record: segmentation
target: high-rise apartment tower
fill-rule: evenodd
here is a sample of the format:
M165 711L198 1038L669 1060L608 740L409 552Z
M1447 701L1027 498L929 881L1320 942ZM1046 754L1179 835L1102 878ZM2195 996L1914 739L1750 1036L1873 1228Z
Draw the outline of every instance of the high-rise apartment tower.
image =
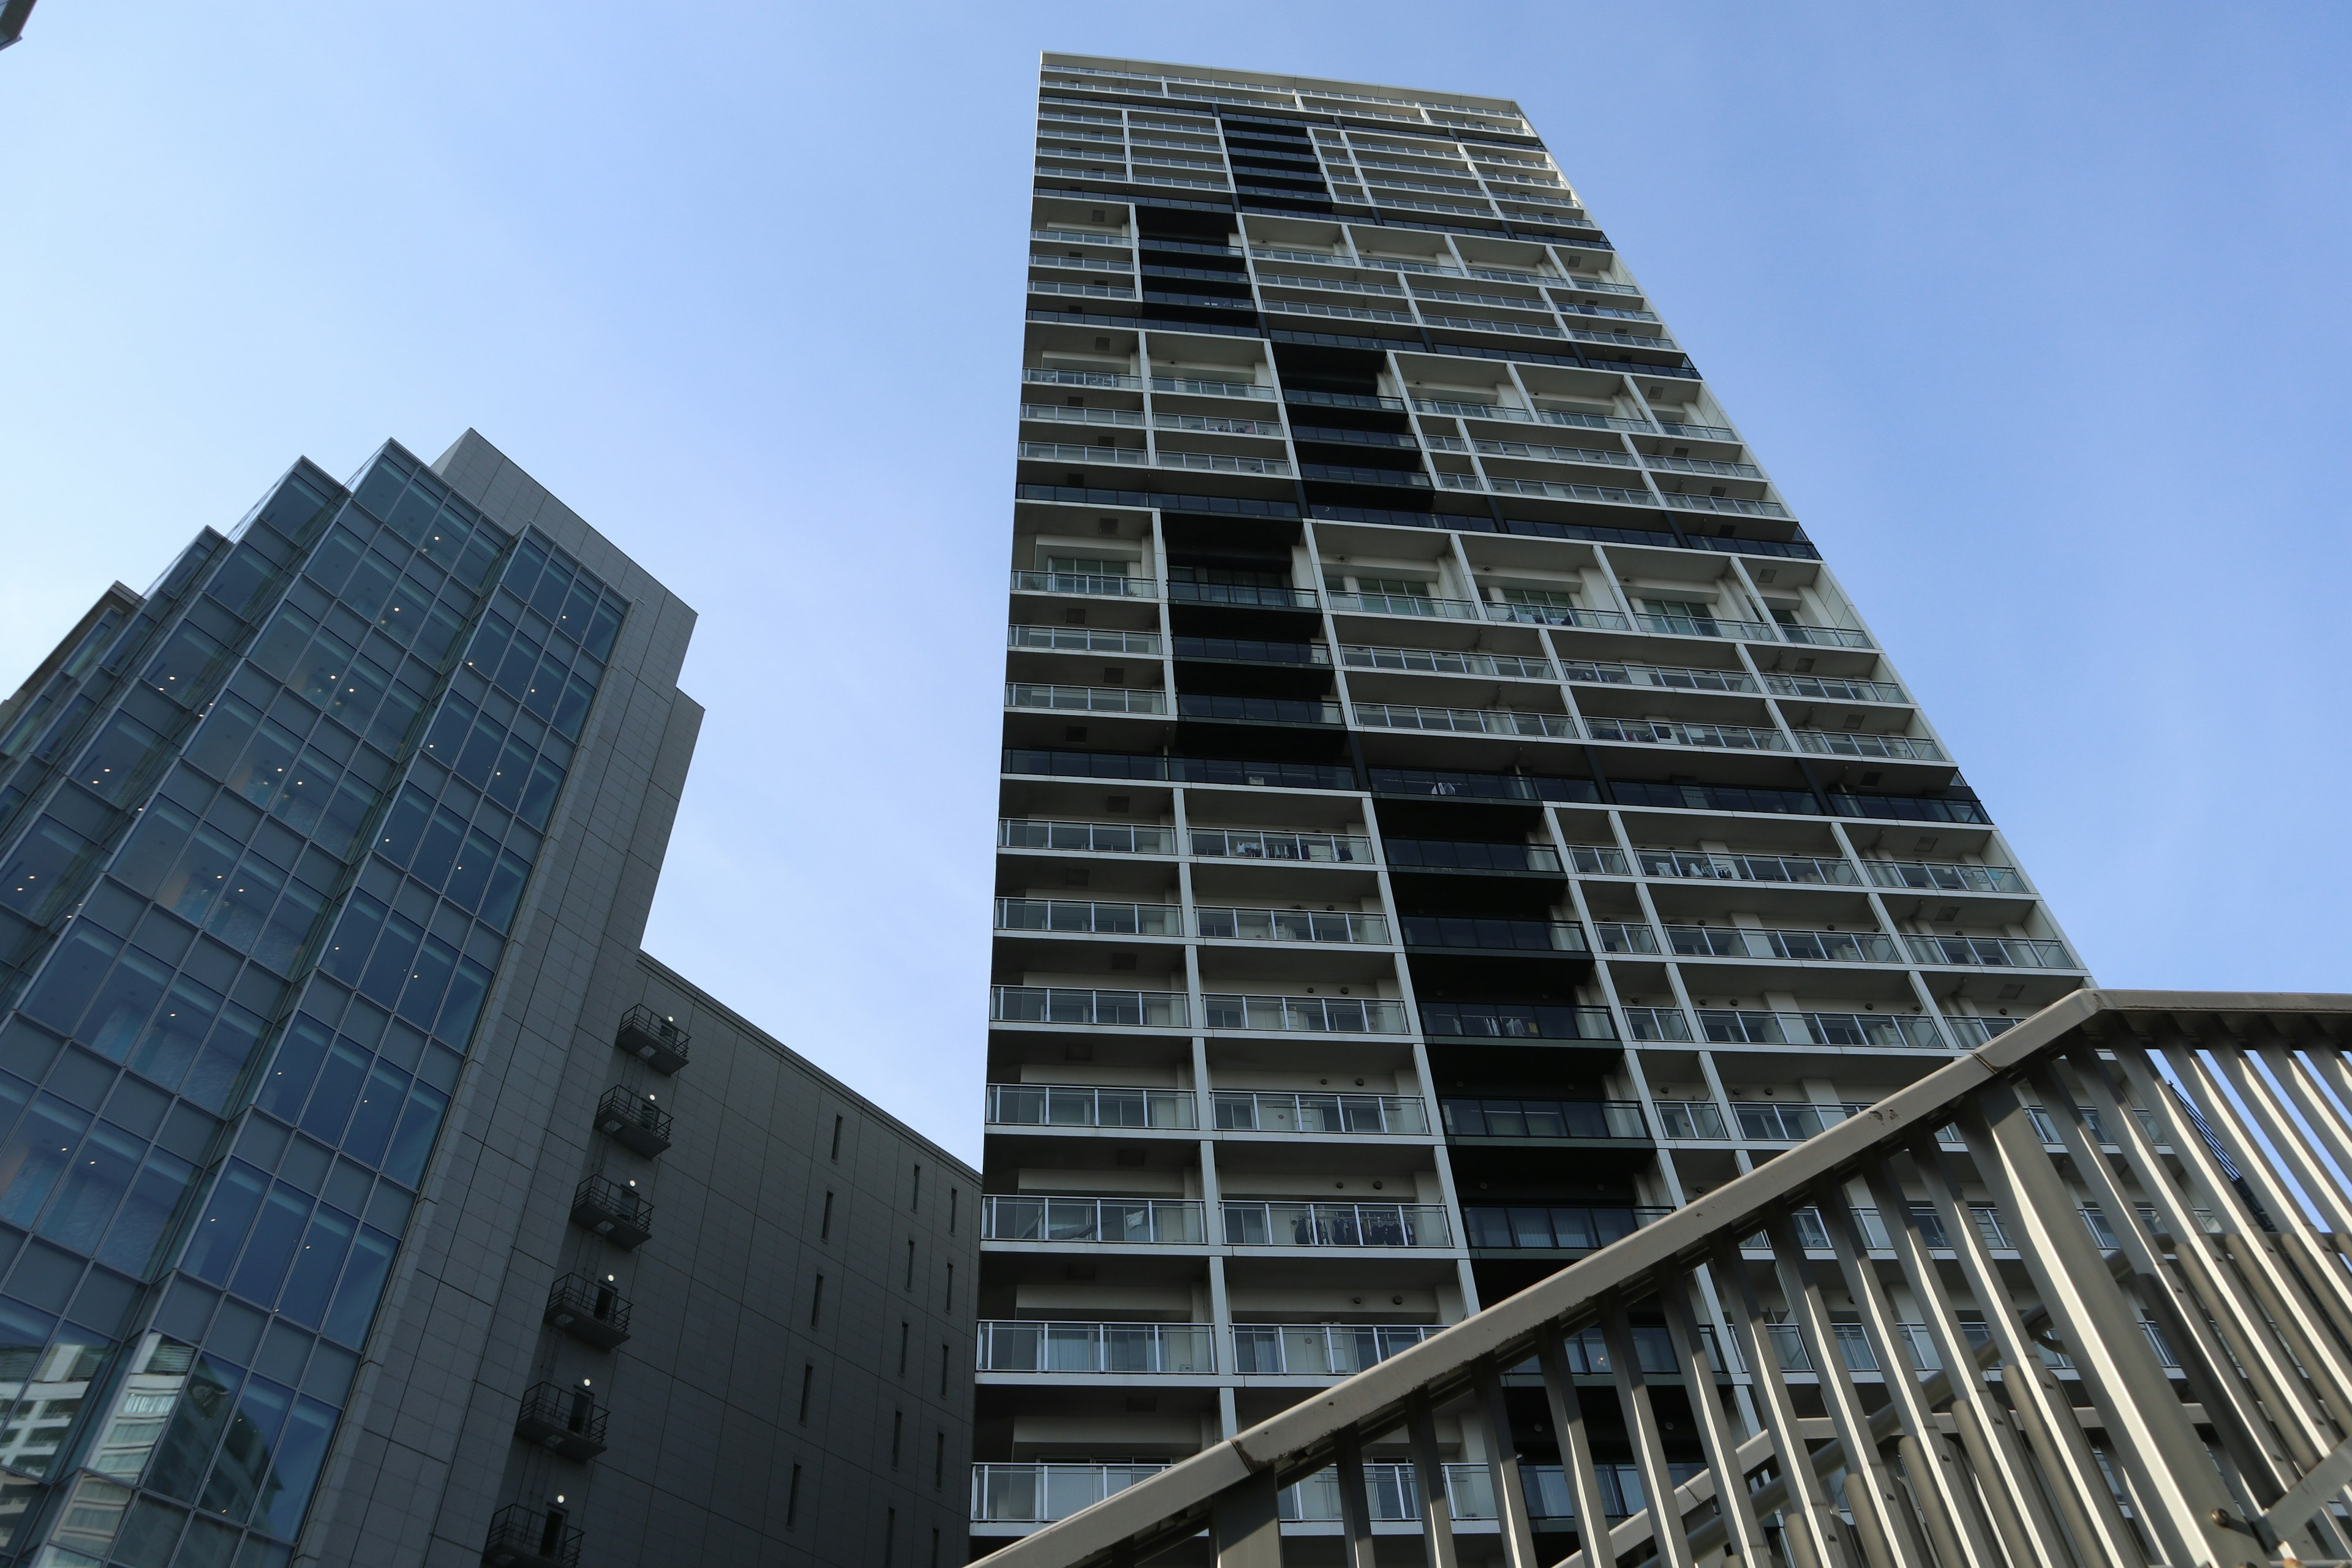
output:
M1885 653L1698 370L1511 100L1051 54L1043 67L1020 398L990 1044L973 1531L984 1549L1266 1415L1705 1192L2085 983L2082 967ZM1331 1500L1295 1490L1284 1506L1301 1530L1335 1518ZM1471 1439L1441 1423L1449 1458Z
M960 1549L978 1177L639 950L702 710L676 686L694 614L649 574L471 431L431 466L388 444L346 484L299 462L230 534L205 529L150 591L105 594L0 713L0 1560L52 1568L488 1563L511 1568L770 1563L917 1567Z

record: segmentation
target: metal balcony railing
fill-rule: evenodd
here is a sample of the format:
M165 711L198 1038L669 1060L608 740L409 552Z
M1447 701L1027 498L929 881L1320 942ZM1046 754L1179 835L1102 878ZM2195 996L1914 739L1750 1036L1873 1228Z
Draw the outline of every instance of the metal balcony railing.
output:
M1866 1562L1886 1568L1965 1568L1986 1561L2104 1568L2340 1559L2352 1449L2327 1412L2352 1407L2352 1294L2335 1242L2352 1224L2352 1194L2332 1172L2352 1154L2344 1040L2352 998L2077 991L1969 1058L1950 1063L1683 1209L1659 1217L1499 1303L1186 1460L1071 1486L1102 1500L1076 1512L1034 1504L1022 1518L1045 1526L995 1554L996 1568L1111 1568L1205 1532L1220 1568L1272 1568L1286 1524L1338 1526L1340 1562L1370 1563L1376 1524L1416 1522L1433 1561L1456 1562L1462 1528L1493 1529L1512 1568L1554 1561L1536 1534L1573 1518L1590 1563L1605 1525L1609 1560L1677 1563ZM1503 1391L1532 1365L1559 1468L1527 1462ZM2015 1227L2006 1249L1990 1245L1937 1143L1947 1129ZM2027 1113L2027 1094L2046 1102L2091 1104L2123 1142L2105 1155L2067 1118L2054 1159ZM1633 1440L1630 1465L1597 1466L1586 1402L1598 1396ZM1650 1382L1679 1381L1674 1409L1699 1465L1668 1460ZM1449 1465L1438 1445L1443 1415L1484 1458ZM1402 1436L1407 1463L1367 1465L1367 1444ZM1830 1225L1849 1190L1868 1190L1878 1207ZM2126 1104L2147 1107L2168 1155Z
M1693 1038L1687 1016L1678 1008L1629 1006L1622 1009L1632 1038L1641 1042L1689 1041Z
M1914 958L1921 963L1939 965L2060 969L2075 969L2081 967L2062 942L2044 939L1969 936L1944 937L1914 935L1904 938Z
M1242 1375L1342 1376L1355 1373L1402 1352L1440 1331L1442 1325L1394 1324L1281 1324L1254 1325L1235 1323L1231 1330L1235 1354L1234 1371Z
M1286 832L1273 830L1194 829L1190 834L1192 855L1197 857L1310 864L1339 864L1370 866L1377 861L1370 838L1359 836Z
M991 1125L1191 1130L1198 1127L1197 1097L1188 1089L1005 1083L987 1085L987 1120Z
M1559 854L1549 846L1514 843L1388 838L1384 843L1391 866L1402 868L1555 872L1561 870Z
M1160 715L1168 712L1167 694L1156 689L1111 688L1031 683L1008 683L1005 691L1005 705L1014 709Z
M1454 650L1349 645L1342 647L1343 659L1348 668L1538 679L1554 679L1551 662L1546 658Z
M1872 734L1855 731L1798 731L1797 735L1801 748L1809 753L1895 760L1943 761L1947 759L1936 742L1929 738Z
M1156 658L1160 652L1160 640L1156 633L1066 626L1014 625L1009 628L1008 646L1016 648L1118 654Z
M1224 1241L1228 1246L1406 1248L1447 1248L1453 1245L1444 1206L1436 1205L1225 1201L1221 1206Z
M542 1509L516 1502L502 1508L494 1515L483 1546L482 1560L493 1568L577 1568L584 1542L584 1532L568 1524L565 1511L560 1508Z
M1669 925L1664 929L1671 952L1681 956L1753 958L1822 963L1893 963L1903 960L1893 938L1879 932L1772 930Z
M1465 1205L1463 1209L1468 1245L1475 1249L1536 1250L1591 1250L1607 1245L1672 1212L1664 1208L1629 1205Z
M640 1155L652 1158L667 1152L672 1145L673 1117L660 1109L653 1097L618 1085L609 1089L600 1100L594 1122L598 1130Z
M659 1072L669 1076L683 1068L689 1060L690 1036L671 1017L656 1014L651 1007L641 1005L631 1007L623 1016L615 1037L615 1047L644 1061Z
M1429 1036L1452 1037L1613 1041L1618 1036L1606 1008L1530 1004L1427 1001L1421 1004L1423 1029Z
M1664 667L1610 661L1571 660L1563 662L1562 676L1570 682L1642 687L1665 689L1756 692L1755 679L1743 671L1685 667Z
M1819 700L1893 703L1907 703L1910 700L1903 689L1895 683L1856 679L1767 673L1764 678L1766 689L1774 695L1801 697Z
M1641 849L1636 851L1643 877L1727 880L1800 885L1859 886L1861 878L1850 861L1818 858L1728 854L1668 849Z
M1980 892L2025 892L2028 887L2021 874L2011 868L1969 864L1865 859L1863 864L1873 884L1886 888Z
M1002 931L1160 936L1182 936L1181 911L1178 905L1013 898L998 898L995 909L995 929Z
M999 820L999 847L1063 850L1091 854L1127 854L1171 855L1178 852L1174 827L1150 825L1108 824L1012 818Z
M1140 1322L1078 1322L992 1320L980 1322L975 1370L985 1373L1094 1373L1147 1375L1213 1375L1217 1372L1213 1325Z
M1633 618L1640 629L1656 634L1767 642L1779 640L1772 626L1767 623L1673 613L1637 612Z
M1410 1030L1407 1014L1402 1002L1371 998L1223 994L1203 995L1204 1025L1211 1029L1294 1032L1402 1034Z
M1450 1136L1602 1140L1646 1140L1650 1137L1641 1105L1637 1101L1538 1099L1450 1098L1440 1102L1445 1131Z
M1544 712L1443 708L1357 701L1350 706L1356 722L1362 727L1491 734L1520 737L1576 738L1576 721L1569 715Z
M559 1279L551 1289L543 1313L543 1321L598 1349L613 1349L628 1339L632 1303L618 1293L610 1280L596 1280L576 1272Z
M1385 944L1390 941L1387 920L1382 916L1358 912L1201 906L1195 909L1196 933L1205 939L1274 941L1333 943Z
M1596 717L1585 720L1585 727L1591 740L1632 743L1676 745L1739 750L1789 752L1787 738L1778 730L1733 725L1688 723L1672 721L1627 720Z
M1429 1131L1424 1102L1418 1097L1358 1093L1218 1090L1213 1095L1213 1113L1219 1131L1274 1132L1423 1135Z
M1184 993L1175 992L1012 985L992 986L992 1022L1126 1026L1181 1027L1189 1026L1189 1001Z
M1409 947L1488 952L1590 953L1582 928L1574 922L1492 917L1407 915L1401 917L1404 944Z
M1923 1016L1806 1011L1774 1012L1701 1008L1698 1020L1706 1041L1718 1044L1762 1044L1923 1049L1948 1048L1934 1022Z
M638 1193L634 1185L594 1174L584 1177L575 1189L571 1213L572 1222L597 1234L616 1247L630 1250L650 1239L653 1205Z
M517 1436L572 1460L584 1462L604 1452L608 1411L599 1405L586 1387L567 1387L542 1382L525 1392L516 1421Z
M1016 570L1012 573L1012 591L1018 592L1157 599L1160 592L1156 579L1143 576L1027 570Z
M1124 1199L1083 1197L1028 1197L991 1195L983 1198L982 1240L1003 1242L1066 1242L1124 1245L1202 1245L1206 1239L1203 1205L1198 1200Z

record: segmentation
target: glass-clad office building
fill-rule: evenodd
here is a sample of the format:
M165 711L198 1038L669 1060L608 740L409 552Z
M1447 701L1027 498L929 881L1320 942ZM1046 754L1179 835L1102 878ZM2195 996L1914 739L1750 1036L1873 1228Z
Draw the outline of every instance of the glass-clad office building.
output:
M648 1399L665 1376L645 1345L650 1292L679 1301L663 1341L688 1332L687 1299L744 1293L664 1255L747 1162L806 1167L840 1163L845 1126L874 1168L835 1178L845 1195L933 1175L936 1215L908 1213L908 1341L944 1345L954 1310L929 1275L915 1299L915 1236L952 1279L945 1194L969 1175L636 951L700 711L675 685L693 616L660 585L471 433L434 468L388 444L346 484L299 462L233 531L204 531L147 593L110 589L0 712L0 1524L9 1561L138 1565L423 1561L436 1541L507 1563L688 1560L702 1537L657 1542L625 1520L661 1510L660 1487L610 1500L603 1542L593 1526L609 1447L658 1449L665 1427L627 1419L631 1377ZM775 1332L772 1382L886 1365L887 1348L825 1344L814 1313L799 1339ZM824 1259L803 1252L799 1207L777 1203L767 1216L777 1320ZM801 1125L748 1125L729 1147L696 1086L717 1073ZM898 1440L957 1446L959 1399L915 1400L912 1383ZM803 1395L800 1465L777 1426L756 1494L821 1461ZM851 1532L939 1529L914 1491L864 1510ZM815 1528L814 1499L743 1527L759 1551ZM661 1221L656 1200L693 1191L693 1219ZM862 1432L877 1418L859 1398L838 1414ZM860 1560L847 1538L817 1560Z

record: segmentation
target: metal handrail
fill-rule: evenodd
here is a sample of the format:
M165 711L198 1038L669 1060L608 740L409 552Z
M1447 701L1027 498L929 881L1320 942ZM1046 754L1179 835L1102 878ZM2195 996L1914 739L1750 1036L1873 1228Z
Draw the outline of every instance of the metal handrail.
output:
M1213 1096L1213 1113L1217 1130L1256 1132L1424 1134L1429 1131L1424 1102L1419 1097L1348 1092L1216 1090Z
M1171 826L1145 824L1107 824L1023 818L1002 818L999 823L999 847L1066 850L1095 854L1150 854L1171 855L1177 853L1176 830Z
M1189 1003L1185 993L1013 985L992 986L992 1022L1075 1024L1110 1026L1181 1027L1190 1026Z
M1342 910L1318 911L1286 909L1198 906L1195 910L1195 933L1205 939L1384 944L1390 941L1387 920L1382 916Z
M1200 1200L1069 1197L1034 1197L993 1194L983 1196L982 1239L1001 1242L1076 1242L1123 1245L1202 1245L1205 1243L1204 1206Z
M1220 1205L1226 1246L1343 1247L1448 1248L1454 1245L1445 1208L1441 1205L1227 1201Z
M991 1083L986 1089L986 1121L992 1125L1148 1128L1168 1130L1192 1130L1198 1127L1197 1098L1191 1090L1138 1087L1005 1083Z
M985 1319L979 1323L975 1370L982 1373L1094 1373L1148 1375L1213 1375L1217 1372L1213 1325L1205 1323L1081 1322Z

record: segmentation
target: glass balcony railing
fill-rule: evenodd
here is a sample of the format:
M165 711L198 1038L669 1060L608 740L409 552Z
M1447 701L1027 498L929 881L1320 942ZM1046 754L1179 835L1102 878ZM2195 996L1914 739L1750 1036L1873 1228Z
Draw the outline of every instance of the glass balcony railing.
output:
M1012 985L992 986L992 1021L1002 1022L1119 1026L1181 1027L1189 1026L1189 1003L1184 993Z
M1015 592L1060 594L1150 599L1156 600L1159 595L1157 580L1143 576L1070 573L1045 571L1016 570L1012 573L1012 590Z
M1614 1041L1618 1036L1606 1008L1535 1004L1431 1002L1421 1004L1423 1028L1427 1035L1451 1037Z
M1789 752L1788 740L1780 731L1744 726L1643 720L1633 721L1595 717L1585 720L1585 727L1591 740L1651 744L1664 744L1739 750Z
M992 1125L1192 1130L1198 1127L1197 1099L1190 1089L1033 1084L992 1084L987 1087L987 1119Z
M1640 1205L1465 1205L1463 1211L1469 1246L1474 1248L1590 1251L1617 1240L1672 1211L1668 1208Z
M1676 510L1723 513L1760 518L1787 519L1790 514L1783 504L1772 500L1694 494L1663 489L1661 498L1666 506ZM1831 646L1868 646L1864 644L1834 644ZM1790 637L1791 641L1808 640L1801 637Z
M1339 725L1343 721L1340 705L1335 700L1185 692L1178 694L1179 717L1219 721Z
M1819 754L1935 762L1947 760L1937 742L1927 738L1843 731L1798 731L1797 735L1800 745L1805 752Z
M1803 885L1859 886L1861 878L1850 861L1817 858L1749 855L1663 849L1642 849L1637 852L1643 877L1687 879L1712 879Z
M1465 651L1349 645L1342 647L1343 659L1348 668L1538 679L1554 679L1553 668L1548 659Z
M1802 1142L1843 1121L1860 1107L1798 1102L1763 1102L1738 1101L1731 1108L1741 1139L1770 1142Z
M1818 700L1892 703L1907 703L1910 700L1902 687L1892 682L1806 675L1797 676L1768 673L1764 678L1766 689L1774 695L1810 698Z
M1366 1463L1364 1468L1368 1519L1376 1523L1409 1523L1420 1520L1418 1485L1410 1464ZM1336 1468L1314 1473L1279 1493L1278 1514L1282 1522L1340 1522L1342 1511ZM1483 1521L1496 1519L1490 1468L1485 1463L1449 1463L1444 1467L1449 1517L1459 1521ZM1573 1494L1561 1466L1521 1465L1519 1470L1530 1518L1549 1523L1574 1519ZM1628 1462L1595 1466L1603 1507L1610 1520L1630 1517L1645 1508L1638 1467ZM1703 1467L1687 1461L1669 1463L1668 1477L1676 1486L1698 1473Z
M1328 667L1332 661L1328 648L1320 643L1300 643L1255 639L1178 636L1173 638L1173 656L1179 659L1222 660L1320 667Z
M1866 634L1855 629L1809 625L1789 621L1782 621L1777 624L1780 636L1788 642L1801 645L1849 648L1867 648L1873 646ZM1715 510L1725 510L1719 499L1712 503ZM1766 515L1787 516L1785 510L1777 510Z
M1770 624L1710 616L1639 612L1633 617L1642 630L1657 634L1766 642L1779 640Z
M2074 969L2081 967L2063 943L2053 940L1970 936L1946 937L1910 935L1904 938L1916 962L1938 965L2026 968Z
M1700 439L1722 441L1736 441L1739 439L1738 433L1729 427L1660 420L1656 427L1664 434Z
M1669 925L1664 929L1670 948L1676 955L1787 960L1821 963L1891 963L1903 961L1893 939L1880 932L1842 932L1832 931L1762 930L1698 926Z
M1125 1375L1213 1375L1216 1371L1213 1324L1129 1322L1077 1322L992 1320L980 1322L975 1370L982 1372L1120 1374Z
M1009 628L1008 646L1013 648L1112 654L1156 658L1160 652L1160 637L1154 633L1067 626L1014 625Z
M1212 994L1203 996L1205 1027L1213 1029L1271 1032L1367 1033L1401 1034L1410 1031L1406 1011L1402 1002L1372 998Z
M1167 694L1156 689L1020 683L1007 683L1006 706L1016 709L1063 711L1109 712L1160 716L1167 712Z
M1763 478L1762 469L1749 463L1675 457L1645 453L1641 459L1643 465L1654 470L1759 480ZM1083 267L1090 264L1082 261L1071 264Z
M1575 721L1568 715L1529 711L1441 708L1358 701L1350 705L1356 722L1363 727L1576 739Z
M1628 1006L1622 1009L1633 1038L1641 1042L1690 1042L1693 1037L1687 1016L1678 1008Z
M1701 1009L1698 1018L1707 1042L1926 1049L1946 1049L1945 1041L1931 1020L1919 1016L1817 1012L1775 1012Z
M1664 1136L1668 1141L1714 1140L1727 1139L1729 1135L1721 1108L1713 1101L1660 1101L1654 1103Z
M1664 667L1610 661L1570 660L1562 664L1563 677L1570 682L1685 690L1703 690L1753 693L1758 689L1755 679L1743 671L1683 667Z
M1406 915L1400 918L1406 947L1493 952L1590 953L1582 928L1574 922L1493 917Z
M1016 818L999 820L999 847L1062 850L1097 854L1172 855L1177 852L1176 829L1168 826L1092 823Z
M1017 457L1027 459L1087 464L1105 464L1118 466L1145 466L1150 461L1150 454L1139 447L1121 447L1108 444L1091 445L1022 441L1017 444Z
M1182 936L1181 910L1177 905L1013 898L996 900L995 926L1000 931L1069 932L1125 935Z
M1141 1463L1106 1465L1074 1463L985 1463L972 1465L971 1518L973 1523L1040 1524L1064 1519L1168 1468L1162 1463Z
M1308 864L1339 864L1370 866L1376 862L1371 840L1359 836L1286 832L1272 830L1195 829L1191 832L1192 853L1198 857Z
M1124 390L1139 390L1143 386L1142 379L1137 376L1112 373L1027 367L1024 370L1023 381L1032 384Z
M1429 1131L1424 1104L1418 1097L1372 1094L1220 1090L1213 1096L1213 1113L1219 1131L1316 1133L1424 1134Z
M1198 471L1206 471L1288 478L1291 474L1291 464L1285 458L1239 456L1183 451L1172 451L1162 448L1155 453L1153 460L1160 467Z
M1389 838L1384 845L1391 865L1397 868L1507 871L1558 872L1562 868L1558 852L1550 847L1533 844Z
M1482 619L1482 608L1478 601L1433 597L1417 595L1331 591L1328 596L1334 612L1467 620Z
M1318 605L1317 596L1311 590L1280 585L1224 583L1179 579L1170 584L1169 595L1171 602L1192 603L1279 609L1315 609Z
M1031 1197L990 1195L983 1198L983 1241L1075 1242L1127 1245L1203 1245L1206 1238L1203 1205L1199 1200L1072 1197Z
M1627 876L1631 874L1626 858L1620 849L1584 846L1570 846L1569 855L1573 869L1580 875Z
M1955 1037L1964 1048L1973 1049L1980 1047L2014 1026L2016 1020L2009 1018L1956 1016L1945 1019Z
M1563 1139L1646 1140L1650 1136L1641 1105L1636 1101L1475 1098L1443 1100L1440 1104L1445 1131L1451 1136Z
M1956 891L2022 893L2028 890L2022 876L2011 868L1968 864L1866 859L1863 862L1872 882L1879 887Z
M1629 625L1624 616L1615 611L1599 611L1571 606L1505 600L1486 602L1483 605L1484 617L1494 622L1557 626L1570 626L1597 630L1626 630Z
M1201 906L1195 910L1196 933L1209 939L1385 944L1389 942L1388 923L1383 916L1353 912Z
M1027 293L1129 300L1137 298L1133 284L1081 283L1032 277L1026 283Z
M1255 384L1154 375L1150 379L1150 389L1155 392L1212 396L1234 397L1267 401L1276 401L1276 394L1274 388Z
M1227 1201L1222 1205L1224 1240L1230 1246L1414 1248L1446 1248L1453 1245L1444 1208L1435 1205Z
M1236 1325L1231 1331L1235 1354L1235 1371L1242 1374L1348 1376L1380 1363L1442 1331L1444 1325L1300 1324Z
M1655 954L1661 950L1655 931L1648 925L1627 922L1595 922L1594 932L1602 952L1612 954Z
M1090 407L1023 402L1018 415L1023 421L1090 426L1115 428L1142 428L1145 419L1140 410L1104 407Z

